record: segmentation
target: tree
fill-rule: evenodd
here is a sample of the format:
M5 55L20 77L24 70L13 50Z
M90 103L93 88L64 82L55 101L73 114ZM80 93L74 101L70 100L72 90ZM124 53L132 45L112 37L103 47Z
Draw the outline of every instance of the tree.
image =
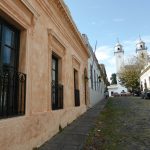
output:
M118 75L120 84L125 86L126 88L131 90L133 91L139 89L140 85L140 80L139 82L140 77L140 73L143 67L143 63L139 63L141 62L136 58L138 57L132 57L132 58L128 60L127 64L124 65L121 69L121 70Z
M106 86L109 86L110 84L108 80L105 68L104 64L99 64L99 67L101 75L101 80L102 78Z
M110 81L111 79L111 85L116 84L117 84L116 74L114 72L111 76Z

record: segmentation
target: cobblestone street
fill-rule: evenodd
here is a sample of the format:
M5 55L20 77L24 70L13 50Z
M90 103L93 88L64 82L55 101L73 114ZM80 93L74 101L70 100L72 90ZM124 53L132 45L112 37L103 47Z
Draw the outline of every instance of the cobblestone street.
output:
M97 123L97 127L93 130L88 138L85 150L139 150L149 150L150 148L150 100L144 100L138 97L117 97L115 98L110 98L105 108L102 113L101 113Z

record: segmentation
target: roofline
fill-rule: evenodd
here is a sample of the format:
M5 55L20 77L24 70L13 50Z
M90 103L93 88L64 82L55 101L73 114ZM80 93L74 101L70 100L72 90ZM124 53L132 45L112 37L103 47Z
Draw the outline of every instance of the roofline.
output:
M63 9L65 14L64 14L66 18L67 16L67 20L69 21L69 23L73 28L80 41L81 44L85 50L88 55L89 58L90 56L90 54L87 47L86 48L86 44L82 37L80 32L77 27L73 19L72 18L72 17L69 13L66 7L67 6L63 0L57 0L59 4L60 3L62 5L60 5Z

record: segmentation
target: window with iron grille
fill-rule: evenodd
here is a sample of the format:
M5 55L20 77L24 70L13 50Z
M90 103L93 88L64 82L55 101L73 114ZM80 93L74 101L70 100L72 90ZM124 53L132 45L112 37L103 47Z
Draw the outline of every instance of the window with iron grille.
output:
M74 70L74 96L75 102L75 106L80 106L80 96L79 85L78 81L79 83L78 78L78 72L75 68Z
M14 27L12 26L1 18L0 19L0 118L6 118L25 114L25 104L26 84L26 75L20 72L18 72L19 58L19 51L20 31Z
M93 69L91 68L93 68L91 64L90 67L90 73L91 83L91 87L93 90Z
M53 55L52 56L52 89L51 87L52 91L52 108L53 110L62 109L63 107L63 85L60 84L58 79L59 77L59 58L57 56Z

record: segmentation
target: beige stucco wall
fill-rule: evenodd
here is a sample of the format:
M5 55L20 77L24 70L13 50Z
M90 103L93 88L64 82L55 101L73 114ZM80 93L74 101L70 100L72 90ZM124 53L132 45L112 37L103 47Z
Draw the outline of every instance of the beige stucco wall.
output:
M11 24L14 24L17 28L21 30L19 70L22 72L27 74L26 99L26 114L23 116L4 119L0 119L0 150L30 150L34 147L39 146L59 131L59 126L64 127L86 111L84 83L84 69L87 68L88 53L84 45L76 28L65 12L64 5L58 0L54 1L46 0L12 0L8 1L0 1L0 15ZM51 59L52 51L56 52L61 58L61 77L60 81L64 87L64 109L52 111L51 106ZM80 103L80 107L74 107L74 87L73 68L77 68L79 75Z

